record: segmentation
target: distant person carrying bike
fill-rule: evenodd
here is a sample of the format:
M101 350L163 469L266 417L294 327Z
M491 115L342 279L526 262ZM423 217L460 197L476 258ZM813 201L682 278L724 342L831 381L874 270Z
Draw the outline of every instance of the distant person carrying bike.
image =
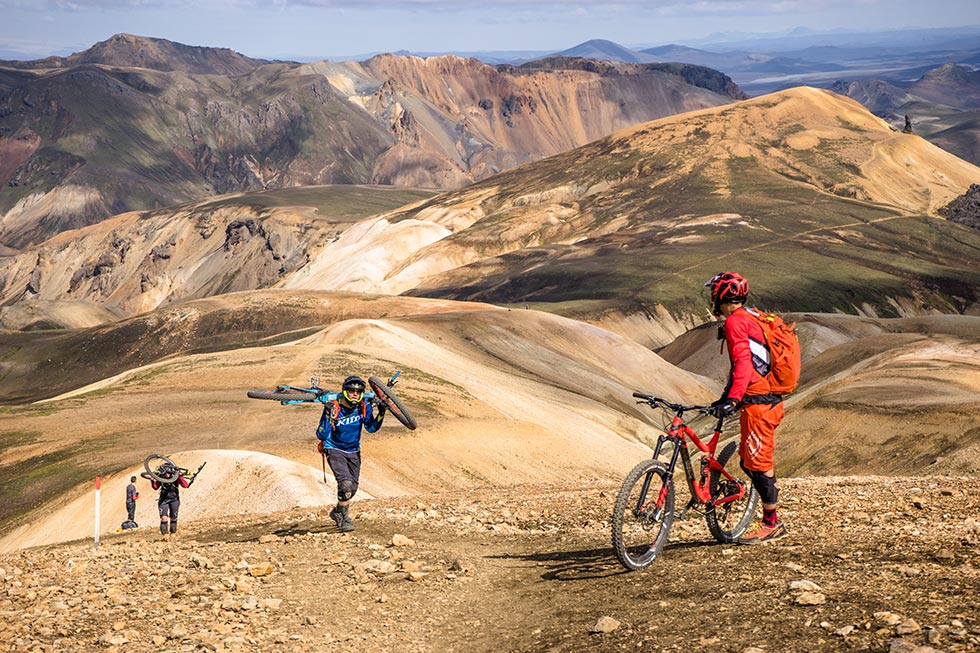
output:
M195 479L197 474L184 474L182 470L170 462L164 462L157 471L158 476L170 482L160 482L151 478L151 487L155 490L160 490L158 503L160 518L160 531L163 536L168 535L168 527L170 535L177 532L177 523L180 501L179 491L181 487L188 489Z
M349 532L355 529L349 514L349 504L358 489L361 461L360 444L362 428L371 433L379 431L385 414L385 404L366 401L363 397L366 384L360 377L351 375L343 381L341 393L337 399L324 404L324 409L316 433L320 442L318 447L325 456L337 483L337 504L329 513L341 532Z
M728 382L720 398L712 404L714 417L721 418L740 410L740 436L739 451L742 467L750 477L762 500L764 517L759 528L739 538L739 543L755 544L783 537L787 532L777 513L779 489L774 472L774 434L784 415L782 396L777 391L789 392L794 388L799 374L799 356L798 341L791 335L796 348L788 357L795 355L795 364L790 360L790 376L796 376L784 387L772 377L775 367L772 345L774 340L769 325L776 320L780 326L784 324L776 315L763 313L744 305L750 288L745 278L734 272L721 272L704 284L710 288L713 314L725 319L719 335L727 344L731 366Z

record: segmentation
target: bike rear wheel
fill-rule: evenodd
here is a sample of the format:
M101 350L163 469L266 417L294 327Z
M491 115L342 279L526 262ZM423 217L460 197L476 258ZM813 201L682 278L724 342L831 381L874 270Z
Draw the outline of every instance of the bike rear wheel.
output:
M709 531L716 540L723 543L733 543L749 528L759 503L760 496L737 462L737 452L738 446L736 442L728 442L716 459L736 480L730 481L717 471L710 472L710 489L712 501L720 497L730 496L737 493L742 487L748 490L741 499L715 506L710 504L706 506L705 515Z
M651 459L637 464L625 478L615 503L612 518L612 545L617 558L626 569L633 571L646 568L657 558L666 543L674 517L674 491L673 480L668 478L666 467L661 463ZM659 507L658 500L662 495L663 499Z
M152 454L146 457L143 463L147 477L159 483L166 484L175 483L179 475L175 474L169 478L159 475L155 469L164 464L169 464L177 469L176 464L166 456L158 454Z
M251 390L246 393L249 398L282 401L314 401L318 398L316 394L294 390L280 390Z

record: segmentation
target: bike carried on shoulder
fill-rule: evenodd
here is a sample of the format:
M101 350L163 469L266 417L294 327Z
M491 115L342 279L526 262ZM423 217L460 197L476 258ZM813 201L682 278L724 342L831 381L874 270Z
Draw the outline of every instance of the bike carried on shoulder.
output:
M651 407L673 412L671 423L665 434L659 436L652 458L637 464L626 477L617 496L612 517L612 543L617 559L627 569L633 571L646 568L658 557L667 541L675 516L675 494L674 477L678 459L682 463L692 498L677 519L682 519L689 509L699 512L705 517L709 531L716 540L723 543L733 543L749 528L759 501L759 495L738 464L737 442L729 442L716 457L724 417L717 419L712 435L707 443L703 442L685 421L684 414L695 411L701 414L711 414L708 406L677 404L655 396L634 392L633 396ZM700 460L700 473L695 475L687 441L692 442L703 454ZM664 462L658 459L666 443L673 445L669 461Z
M167 456L160 454L151 454L145 458L143 463L145 471L140 473L140 477L163 484L170 484L176 482L181 475L187 480L192 481L202 471L205 466L207 461L203 462L196 471L192 473L189 469L178 466Z
M320 377L311 377L309 387L301 387L286 385L279 385L273 390L251 390L246 393L249 398L279 401L283 405L291 405L305 403L318 403L327 404L338 399L342 394L318 387ZM399 422L411 430L417 429L417 421L410 411L396 395L392 389L401 373L398 371L386 382L375 376L370 376L367 381L373 391L363 393L363 399L385 407Z

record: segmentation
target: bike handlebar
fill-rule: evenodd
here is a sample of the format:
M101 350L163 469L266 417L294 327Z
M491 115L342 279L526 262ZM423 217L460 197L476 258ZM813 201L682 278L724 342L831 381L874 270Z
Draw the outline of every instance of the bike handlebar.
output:
M633 397L643 400L641 403L646 403L655 407L660 406L674 411L680 413L695 410L706 414L710 414L711 406L695 405L684 405L674 403L662 398L638 392L633 392Z

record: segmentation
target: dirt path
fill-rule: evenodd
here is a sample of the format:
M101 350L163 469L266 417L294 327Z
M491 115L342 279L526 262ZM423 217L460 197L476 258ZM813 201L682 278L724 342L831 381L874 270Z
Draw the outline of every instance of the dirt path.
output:
M300 510L259 518L238 517L211 524L194 524L177 539L163 541L147 527L132 535L111 537L96 553L86 544L36 549L0 557L0 641L5 650L141 651L466 651L834 651L979 651L980 643L979 500L957 479L838 478L784 480L784 516L793 534L784 540L755 548L713 543L700 516L678 523L661 559L645 572L625 573L611 555L607 520L615 487L574 490L537 486L468 495L439 495L430 501L379 499L357 505L355 534L340 535L323 514ZM619 622L610 632L592 633L602 616Z

